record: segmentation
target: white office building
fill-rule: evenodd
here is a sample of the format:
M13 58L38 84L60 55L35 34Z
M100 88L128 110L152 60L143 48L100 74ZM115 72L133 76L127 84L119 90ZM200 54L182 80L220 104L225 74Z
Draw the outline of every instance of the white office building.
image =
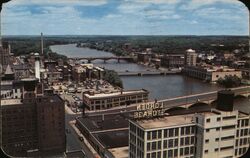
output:
M169 116L158 118L135 120L130 120L129 127L129 157L132 158L236 158L246 153L249 146L250 136L249 115L238 111L223 111L214 109L209 112L198 113L185 115Z

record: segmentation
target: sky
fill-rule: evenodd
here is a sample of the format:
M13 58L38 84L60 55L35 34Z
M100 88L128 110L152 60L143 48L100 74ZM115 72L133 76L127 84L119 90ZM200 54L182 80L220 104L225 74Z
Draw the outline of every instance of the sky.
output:
M38 35L42 32L46 35L248 35L248 11L244 4L235 0L13 0L3 5L2 16L2 35Z

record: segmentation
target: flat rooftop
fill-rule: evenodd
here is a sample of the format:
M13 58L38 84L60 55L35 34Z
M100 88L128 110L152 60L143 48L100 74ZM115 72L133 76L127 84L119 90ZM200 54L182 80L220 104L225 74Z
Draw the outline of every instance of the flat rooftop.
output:
M132 121L135 123L142 127L142 128L147 129L151 129L167 127L183 125L189 124L193 124L192 123L193 114L188 114L190 115L186 115L168 116L159 118L155 118L142 120Z
M117 148L129 146L128 145L129 134L128 136L129 130L127 129L122 130L118 129L114 129L114 130L99 132L101 133L94 133L93 135L106 149Z
M108 93L100 93L92 95L91 95L87 93L84 94L85 96L91 99L95 99L110 97L119 96L128 95L142 93L149 93L145 90L133 90L129 91L124 91L122 92L118 91L120 92Z
M95 116L81 117L77 119L81 122L82 126L83 125L91 132L107 130L123 128L128 128L128 120L123 115L119 114L109 114L107 115L101 115Z

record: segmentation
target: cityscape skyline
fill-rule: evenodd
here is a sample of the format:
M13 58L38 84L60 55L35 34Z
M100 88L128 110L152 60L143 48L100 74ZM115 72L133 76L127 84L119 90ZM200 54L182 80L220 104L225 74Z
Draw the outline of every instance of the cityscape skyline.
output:
M148 0L144 1L140 0L132 1L128 0L120 1L107 0L83 1L74 0L70 2L66 0L62 1L39 1L32 2L25 0L13 0L3 5L2 16L2 29L3 35L35 35L42 31L46 35L248 35L248 11L244 4L236 0L214 0L204 1L190 0L186 1L180 0L155 0L157 1Z

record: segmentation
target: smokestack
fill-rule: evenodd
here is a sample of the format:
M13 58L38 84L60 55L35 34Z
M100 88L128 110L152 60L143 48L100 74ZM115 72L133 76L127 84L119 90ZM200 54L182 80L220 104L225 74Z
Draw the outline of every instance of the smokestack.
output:
M40 61L39 54L37 53L35 53L35 76L39 81L40 83Z
M41 33L41 55L45 54L43 52L43 33Z

